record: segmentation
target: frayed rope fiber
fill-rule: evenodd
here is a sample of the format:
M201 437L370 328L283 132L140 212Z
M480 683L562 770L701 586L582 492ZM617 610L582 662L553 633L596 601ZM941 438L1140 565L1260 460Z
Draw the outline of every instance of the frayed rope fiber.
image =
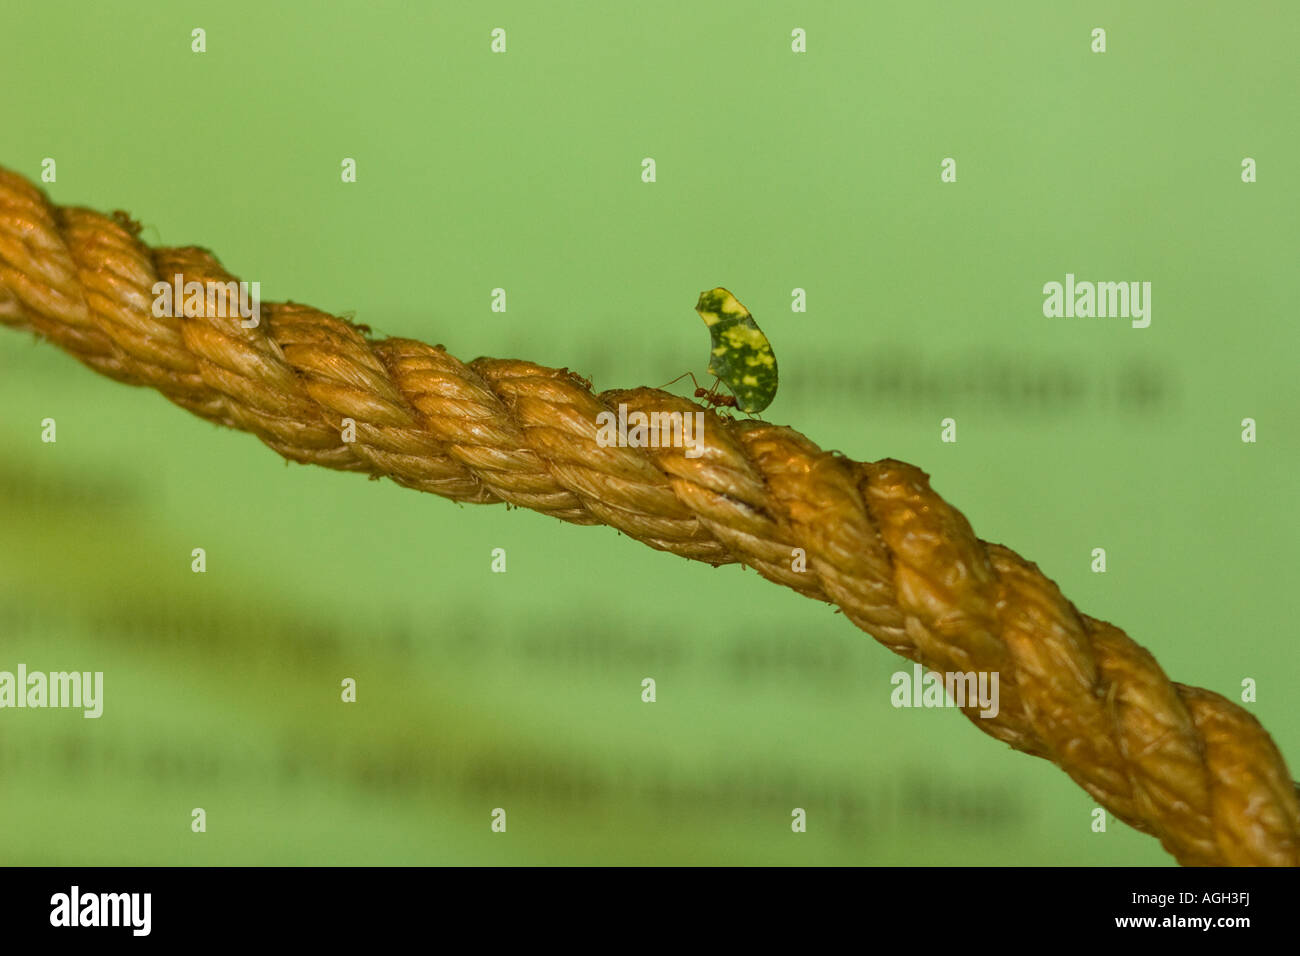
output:
M260 324L246 329L237 317L155 317L155 282L235 282L211 254L200 248L149 248L128 216L55 205L27 179L0 168L0 321L48 339L97 371L120 381L151 387L198 416L253 433L288 460L377 475L463 503L507 502L578 524L606 524L657 549L715 565L738 563L814 599L830 602L890 650L937 672L998 672L1001 710L983 719L976 704L962 709L976 727L1023 752L1052 760L1114 816L1158 839L1184 865L1297 865L1300 861L1300 807L1290 773L1272 739L1252 715L1219 694L1169 681L1151 654L1113 626L1080 613L1036 567L1007 548L977 539L963 515L932 492L926 473L901 461L858 462L820 448L793 429L706 412L700 457L687 457L680 448L601 447L596 416L625 404L630 412L696 413L701 406L658 389L593 391L579 375L522 361L481 358L465 364L440 347L400 338L371 339L367 329L301 304L262 304ZM795 548L806 553L806 572L792 569ZM343 441L344 418L355 421L355 441Z

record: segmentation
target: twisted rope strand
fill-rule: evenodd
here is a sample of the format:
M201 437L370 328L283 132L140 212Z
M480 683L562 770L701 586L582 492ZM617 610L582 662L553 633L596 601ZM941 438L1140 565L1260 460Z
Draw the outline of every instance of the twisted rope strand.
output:
M977 705L962 708L976 727L1017 749L1055 762L1114 816L1155 837L1182 863L1190 865L1300 865L1300 803L1278 748L1252 715L1218 694L1169 681L1151 654L1112 625L1081 614L1035 566L1009 549L977 539L963 515L932 491L926 473L902 461L857 462L820 448L791 428L706 414L702 456L689 459L673 448L600 447L596 416L625 402L629 411L695 413L698 404L650 387L594 393L579 375L522 361L481 358L465 364L442 348L406 339L370 339L369 330L299 303L263 304L261 324L245 329L237 318L153 316L153 285L179 274L185 282L233 282L214 256L199 248L149 248L129 216L55 205L25 178L0 168L0 323L33 330L105 376L154 389L198 416L252 433L288 460L380 476L457 501L523 506L575 524L606 524L656 549L715 565L740 563L811 598L836 604L852 622L894 652L939 672L998 672L1001 697L997 717L980 718ZM792 570L793 549L806 553L807 571ZM355 421L355 442L341 439L344 418Z

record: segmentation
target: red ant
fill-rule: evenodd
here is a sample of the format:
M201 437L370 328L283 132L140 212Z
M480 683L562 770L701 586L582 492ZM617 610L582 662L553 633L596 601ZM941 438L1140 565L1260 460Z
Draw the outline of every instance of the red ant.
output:
M718 388L721 383L720 379L716 379L712 389L707 390L700 386L692 373L688 372L660 387L664 388L677 382L683 377L689 376L695 386L694 397L705 400L706 404L709 408L721 407L726 408L737 408L737 399L732 395L718 394Z

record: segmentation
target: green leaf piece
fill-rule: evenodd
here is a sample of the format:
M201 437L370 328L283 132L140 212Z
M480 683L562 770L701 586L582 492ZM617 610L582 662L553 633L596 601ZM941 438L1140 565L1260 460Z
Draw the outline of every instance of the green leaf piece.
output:
M710 330L712 348L708 371L722 381L737 399L737 408L746 413L760 412L773 402L778 386L778 368L771 344L755 322L752 315L727 289L720 287L701 293L695 309Z

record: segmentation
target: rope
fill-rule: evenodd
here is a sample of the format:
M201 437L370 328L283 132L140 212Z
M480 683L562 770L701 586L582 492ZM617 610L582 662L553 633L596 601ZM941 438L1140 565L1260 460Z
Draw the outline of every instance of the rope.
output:
M795 430L756 420L733 420L706 410L700 457L687 457L680 448L601 447L596 415L626 405L629 411L697 413L700 405L654 388L594 392L580 375L523 361L480 358L465 364L441 347L401 338L371 339L368 329L298 303L262 304L260 325L245 329L237 318L153 316L153 285L179 274L187 282L235 282L212 255L201 248L149 248L129 216L54 205L27 179L0 168L0 323L33 330L105 376L154 389L200 417L252 433L288 460L380 476L457 501L523 506L575 524L606 524L654 548L713 565L740 563L808 597L836 604L851 621L894 652L937 672L998 672L1001 709L985 719L974 702L962 710L979 729L1025 753L1052 760L1115 817L1155 837L1186 865L1300 865L1300 806L1289 772L1272 739L1253 716L1221 695L1169 681L1151 654L1112 625L1080 613L1035 566L1007 548L977 539L963 515L931 490L927 474L902 461L858 462L821 449ZM355 421L355 442L341 438L347 418ZM795 570L795 548L806 554L806 571Z

